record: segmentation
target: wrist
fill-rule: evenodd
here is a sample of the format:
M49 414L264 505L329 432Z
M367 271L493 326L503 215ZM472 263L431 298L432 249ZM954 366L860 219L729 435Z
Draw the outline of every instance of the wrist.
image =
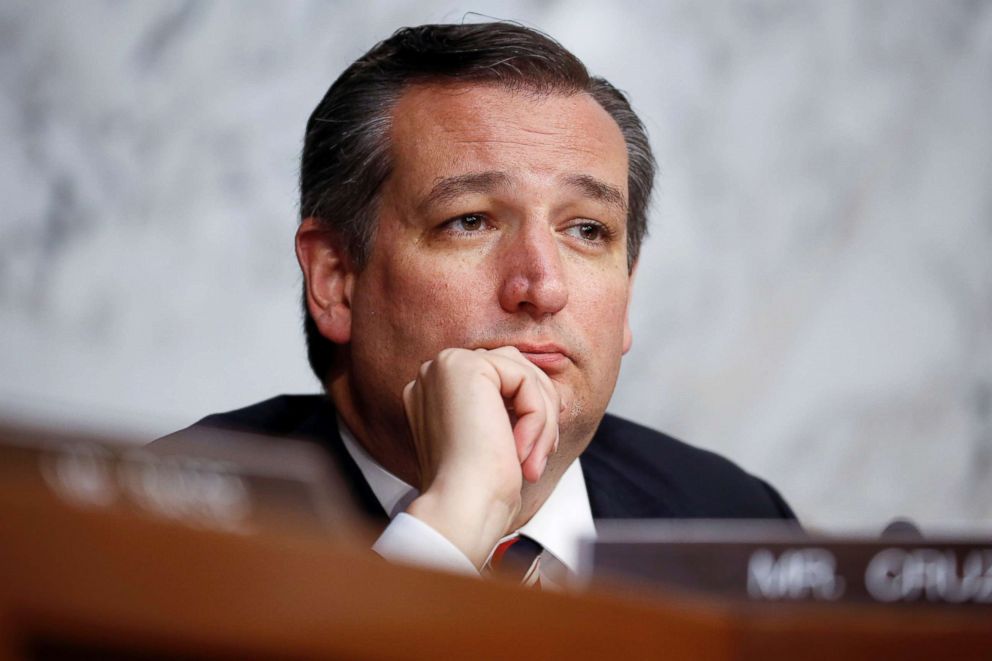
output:
M406 512L430 526L454 545L470 560L477 569L481 569L494 545L506 532L519 510L519 502L506 502L470 492L445 489L435 483L430 489L410 503Z

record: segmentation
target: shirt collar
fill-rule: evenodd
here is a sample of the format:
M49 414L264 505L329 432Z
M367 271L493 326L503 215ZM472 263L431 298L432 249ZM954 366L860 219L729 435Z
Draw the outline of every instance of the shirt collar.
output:
M595 529L584 478L580 462L576 460L568 467L549 497L529 521L517 531L535 540L560 561L573 573L577 572L579 561L579 542L584 538L595 538ZM402 512L419 494L418 490L403 481L380 465L353 436L347 426L338 418L341 440L390 519Z

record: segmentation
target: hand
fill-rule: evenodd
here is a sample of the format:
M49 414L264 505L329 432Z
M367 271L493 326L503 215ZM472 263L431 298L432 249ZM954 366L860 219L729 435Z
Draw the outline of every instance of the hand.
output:
M510 526L520 509L523 480L535 482L542 476L549 454L558 448L558 416L562 408L560 397L550 378L511 346L493 350L446 349L422 365L417 378L407 385L402 395L416 450L421 474L421 494L406 510L434 528L458 547L480 568L492 547Z

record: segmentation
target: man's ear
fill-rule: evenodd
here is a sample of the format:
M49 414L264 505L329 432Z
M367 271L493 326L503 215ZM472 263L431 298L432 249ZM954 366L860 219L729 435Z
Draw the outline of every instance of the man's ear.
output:
M336 235L323 226L314 218L307 218L302 221L297 231L295 241L296 254L305 281L305 299L307 308L322 336L337 344L344 344L350 341L351 327L351 300L355 274L346 250Z
M629 314L631 303L636 270L638 262L635 262L630 271L624 315L623 343L622 348L623 354L626 354L630 349L632 345L632 332L630 327Z

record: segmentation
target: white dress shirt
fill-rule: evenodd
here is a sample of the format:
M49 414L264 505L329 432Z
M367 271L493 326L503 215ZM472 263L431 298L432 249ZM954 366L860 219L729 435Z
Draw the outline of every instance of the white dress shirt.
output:
M390 523L372 547L374 551L391 562L410 564L459 573L479 576L475 566L454 544L426 523L404 512L408 505L419 495L418 491L385 469L369 455L339 418L338 425L345 447L390 519ZM526 524L505 539L519 533L528 536L542 545L541 574L542 586L561 587L566 585L569 575L576 573L579 561L579 545L581 540L595 538L595 529L580 461L576 460L569 466L546 501Z

